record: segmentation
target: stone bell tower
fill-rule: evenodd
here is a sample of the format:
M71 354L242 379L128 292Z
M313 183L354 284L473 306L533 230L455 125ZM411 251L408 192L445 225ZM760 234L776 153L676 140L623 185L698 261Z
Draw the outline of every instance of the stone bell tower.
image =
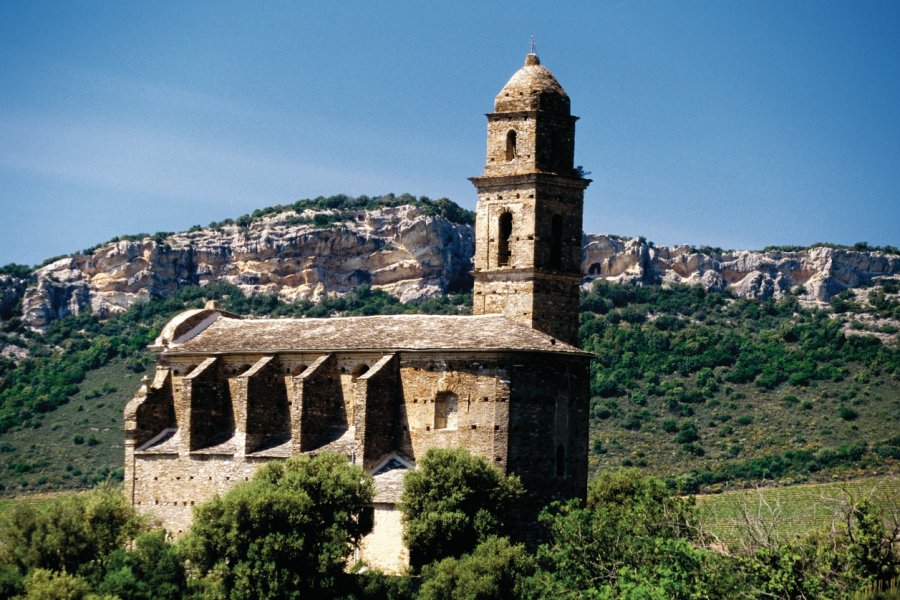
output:
M473 311L475 315L501 313L562 341L578 345L579 292L584 189L591 183L573 168L575 124L577 117L570 115L570 98L533 51L526 56L524 67L516 72L496 97L494 111L488 114L487 159L483 176L470 178L479 195L476 216Z

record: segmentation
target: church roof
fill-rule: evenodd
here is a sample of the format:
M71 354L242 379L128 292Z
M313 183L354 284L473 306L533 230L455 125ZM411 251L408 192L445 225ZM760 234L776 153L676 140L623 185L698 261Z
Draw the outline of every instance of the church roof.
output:
M217 353L308 351L319 352L365 350L518 350L569 353L583 353L578 349L501 315L460 316L412 315L285 319L240 319L221 315L212 319L204 319L202 327L183 332L178 338L158 338L155 348L170 353Z
M570 114L570 99L565 91L549 69L540 64L540 60L536 54L531 53L526 56L525 65L515 73L495 98L495 112L505 112L549 110L566 114Z

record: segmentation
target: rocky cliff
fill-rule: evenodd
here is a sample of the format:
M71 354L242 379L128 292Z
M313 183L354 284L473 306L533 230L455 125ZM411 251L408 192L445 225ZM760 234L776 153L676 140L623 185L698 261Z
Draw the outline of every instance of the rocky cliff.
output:
M699 251L690 246L657 247L641 238L626 239L617 236L589 234L584 236L582 267L586 285L598 278L619 282L703 285L707 289L728 289L738 297L763 299L784 297L785 293L803 291L803 299L812 302L825 302L844 289L866 288L877 284L880 280L900 277L900 256L873 251L858 251L820 246L793 252L771 251Z
M256 219L249 223L226 225L167 236L113 242L99 246L92 253L69 256L41 267L28 280L0 275L0 318L10 318L21 300L21 317L27 326L40 329L53 320L88 309L101 316L112 314L150 296L164 296L183 286L223 281L236 285L248 294L275 293L285 300L316 299L326 294L343 293L364 282L407 301L416 301L452 290L469 289L473 238L471 226L429 214L420 206L405 205L357 211L289 210ZM619 282L701 285L709 289L729 289L739 297L778 298L802 285L808 301L824 302L843 289L869 287L884 278L900 277L900 255L819 247L795 252L714 251L702 252L688 246L658 247L640 238L628 239L611 235L588 234L584 237L583 262L584 286L599 278Z
M428 216L420 206L402 206L358 211L288 211L262 217L245 226L230 225L171 235L108 243L87 254L64 257L35 271L22 299L22 318L29 327L42 328L52 320L88 309L101 316L112 314L151 296L165 296L183 286L222 281L236 285L247 294L276 293L284 300L317 299L325 294L344 293L365 282L407 301L414 301L468 286L473 248L472 228L437 216ZM325 225L315 225L314 215L326 216ZM326 223L337 216L339 222Z

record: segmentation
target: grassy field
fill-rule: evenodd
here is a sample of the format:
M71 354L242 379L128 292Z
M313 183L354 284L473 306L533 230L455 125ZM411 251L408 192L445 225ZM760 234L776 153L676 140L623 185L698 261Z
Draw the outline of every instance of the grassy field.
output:
M697 496L697 505L703 528L726 544L739 546L751 542L750 536L754 535L783 541L817 531L825 531L837 524L847 504L867 498L884 513L886 520L897 519L900 506L900 476L893 474L888 476L839 482L772 487Z
M16 504L31 504L32 506L39 507L46 505L54 499L73 492L49 492L30 495L25 495L14 498L6 498L0 499L0 518L2 518L10 508Z

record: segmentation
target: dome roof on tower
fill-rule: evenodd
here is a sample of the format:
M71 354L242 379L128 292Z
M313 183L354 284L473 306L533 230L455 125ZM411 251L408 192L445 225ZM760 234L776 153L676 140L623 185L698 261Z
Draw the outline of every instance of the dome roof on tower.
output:
M570 114L570 101L568 95L553 75L550 70L540 64L540 60L536 54L530 52L526 57L524 66L515 73L495 98L495 112L505 112L547 110L566 114Z

